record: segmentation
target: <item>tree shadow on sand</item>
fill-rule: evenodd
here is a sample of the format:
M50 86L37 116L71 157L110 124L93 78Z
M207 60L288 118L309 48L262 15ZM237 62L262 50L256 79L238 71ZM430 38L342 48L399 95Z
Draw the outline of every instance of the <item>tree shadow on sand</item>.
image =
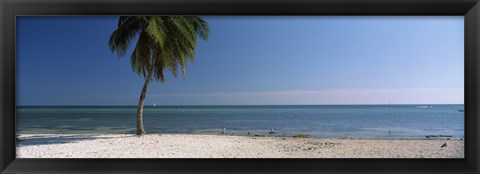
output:
M20 141L17 141L17 147L36 145L43 145L60 144L75 143L81 141L89 140L108 139L109 139L134 136L135 135L129 135L118 137L98 137L98 135L86 134L84 135L81 134L77 135L39 135L23 137L19 137Z

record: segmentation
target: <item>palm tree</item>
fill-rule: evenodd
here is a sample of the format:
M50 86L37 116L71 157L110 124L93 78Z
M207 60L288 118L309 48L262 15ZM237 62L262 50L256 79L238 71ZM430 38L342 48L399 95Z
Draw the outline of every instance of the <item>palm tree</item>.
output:
M197 46L197 36L204 40L208 39L209 28L207 22L200 17L196 16L121 16L118 21L118 25L116 30L112 34L109 41L109 45L112 52L116 52L119 57L123 57L126 53L129 46L133 39L138 35L138 39L131 55L131 62L132 70L140 76L144 76L145 80L138 103L137 112L137 126L137 135L142 135L146 134L143 125L143 109L146 93L150 82L154 79L162 83L166 80L164 70L170 71L174 77L177 77L177 69L181 68L183 78L185 78L185 66L187 62L194 60L194 51Z

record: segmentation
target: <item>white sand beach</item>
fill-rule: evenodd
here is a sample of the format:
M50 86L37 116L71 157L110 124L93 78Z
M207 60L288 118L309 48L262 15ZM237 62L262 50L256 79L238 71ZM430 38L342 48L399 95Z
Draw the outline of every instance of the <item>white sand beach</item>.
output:
M21 141L17 143L17 158L24 158L464 158L464 140L397 140L331 139L267 137L212 135L168 134L151 134L140 137L134 135L118 134L87 135L82 134L24 134L19 136ZM448 143L446 147L441 147L444 143Z

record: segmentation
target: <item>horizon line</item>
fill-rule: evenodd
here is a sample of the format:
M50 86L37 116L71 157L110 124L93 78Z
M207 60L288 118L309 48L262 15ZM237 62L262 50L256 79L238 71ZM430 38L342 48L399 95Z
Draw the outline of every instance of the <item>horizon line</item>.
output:
M154 105L157 106L321 106L326 105L324 106L339 105L387 105L385 106L392 105L464 105L464 103L442 103L438 104L424 103L409 104L403 103L394 104L390 103L385 104L385 103L374 103L370 104L229 104L225 105L219 104L185 104L181 105L177 104L168 104ZM108 105L104 104L96 105L84 105L78 104L76 105L16 105L16 107L35 106L139 106L137 105L125 105L127 104L121 105ZM151 105L143 105L146 106L153 106L153 104L149 104Z

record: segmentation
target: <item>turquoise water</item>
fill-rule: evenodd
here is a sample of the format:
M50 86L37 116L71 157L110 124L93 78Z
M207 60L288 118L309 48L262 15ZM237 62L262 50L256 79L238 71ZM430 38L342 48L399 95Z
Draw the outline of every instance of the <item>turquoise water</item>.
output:
M300 134L305 134L315 137L349 138L424 138L428 135L447 135L453 138L464 138L464 112L459 112L458 109L464 109L464 105L430 105L433 107L425 107L421 105L287 105L280 106L146 106L144 112L144 125L147 133L219 134L225 128L236 135L246 135L249 130L251 135L290 136ZM17 133L117 133L121 134L128 133L135 133L136 117L136 106L18 106L17 111ZM273 127L275 134L268 134Z

